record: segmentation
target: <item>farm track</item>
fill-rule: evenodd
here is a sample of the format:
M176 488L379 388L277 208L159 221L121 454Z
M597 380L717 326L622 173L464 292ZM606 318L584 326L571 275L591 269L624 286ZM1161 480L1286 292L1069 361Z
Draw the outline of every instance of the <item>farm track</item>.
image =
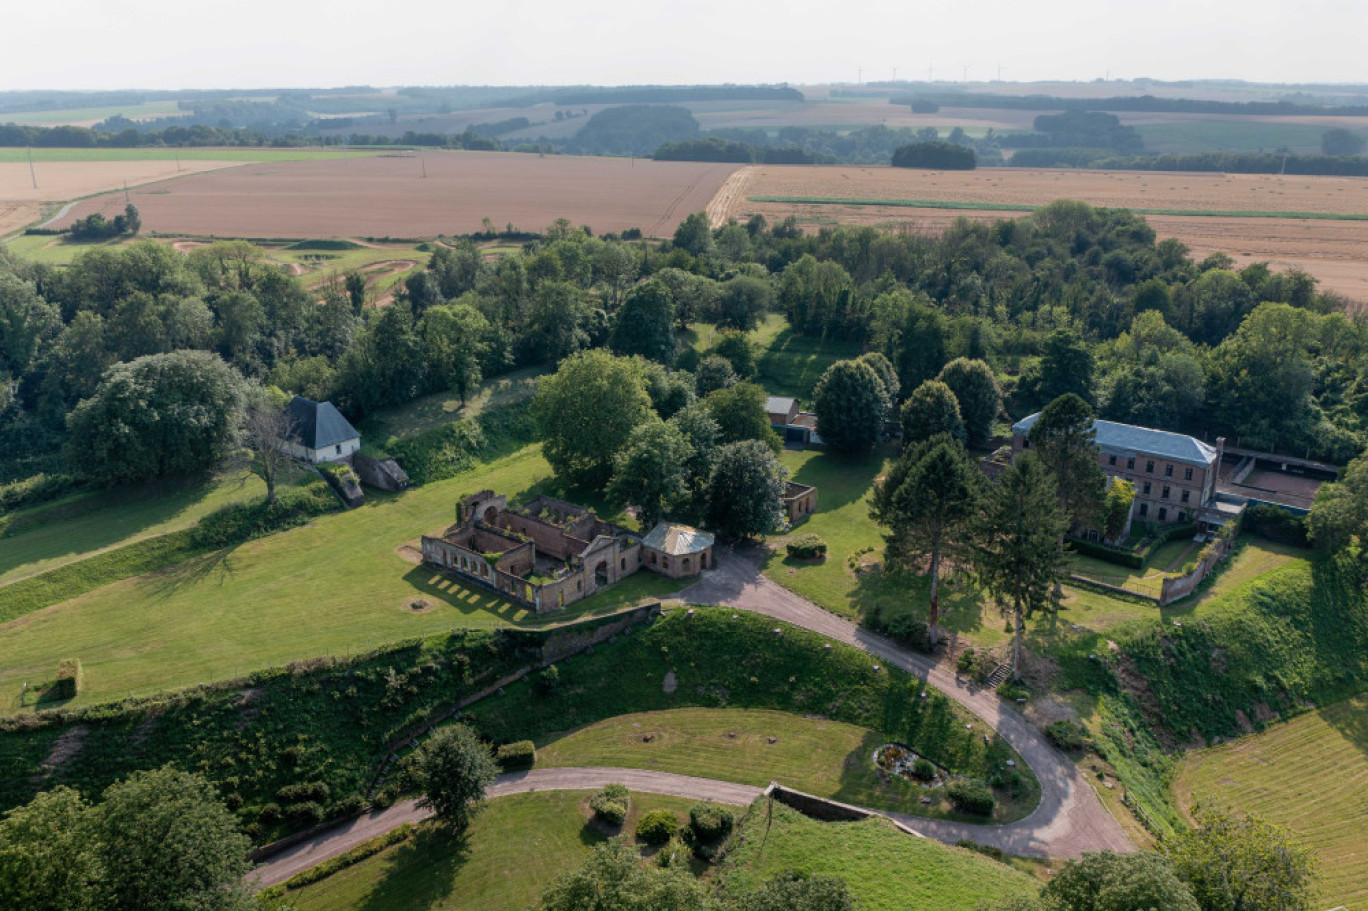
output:
M722 185L707 206L706 211L711 227L718 228L724 226L733 212L745 202L747 188L756 170L755 166L742 166L732 173Z

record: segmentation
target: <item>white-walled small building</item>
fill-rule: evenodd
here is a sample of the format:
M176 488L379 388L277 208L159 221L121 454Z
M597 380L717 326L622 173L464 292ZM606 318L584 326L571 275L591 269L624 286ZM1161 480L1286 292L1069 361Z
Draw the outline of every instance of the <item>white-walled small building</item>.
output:
M291 426L283 447L290 455L314 463L347 460L360 449L360 434L330 402L317 402L297 396L286 407L285 412Z

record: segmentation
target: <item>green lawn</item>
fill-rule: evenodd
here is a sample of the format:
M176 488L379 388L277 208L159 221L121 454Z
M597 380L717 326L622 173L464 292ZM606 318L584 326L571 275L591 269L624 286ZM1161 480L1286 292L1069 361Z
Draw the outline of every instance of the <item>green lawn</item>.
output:
M7 252L31 261L52 265L68 265L87 250L99 247L117 247L127 242L127 238L85 242L72 242L61 236L47 235L24 235L20 234L1 244Z
M773 395L797 397L805 407L810 406L813 388L827 368L838 360L859 357L862 347L857 343L800 336L793 332L782 314L769 314L756 329L748 334L756 352L757 374L754 381ZM686 341L701 353L716 345L722 333L709 323L695 323Z
M587 802L590 792L555 791L508 796L491 801L475 820L464 838L457 840L430 826L422 826L416 837L286 896L298 911L395 911L458 911L521 911L536 903L544 887L561 874L577 868L607 835L589 821ZM639 817L654 809L671 810L685 823L692 800L634 792L631 812L622 830L631 834Z
M880 743L903 742L957 774L986 779L1020 758L998 737L985 742L982 722L956 703L897 668L878 667L867 653L758 615L721 608L699 608L691 615L677 609L645 628L596 647L593 654L558 662L560 688L551 695L527 680L509 687L504 695L472 706L468 717L487 739L501 743L530 738L548 750L537 761L564 764L598 760L698 774L711 772L727 780L764 785L773 776L800 776L804 784L847 800L878 805L920 815L958 818L940 801L922 805L918 788L878 785L869 775L868 758ZM1023 818L1036 806L1040 791L1028 772L1013 796L1006 788L995 791L999 803L993 822ZM656 726L672 756L652 744L630 742L650 731ZM831 741L818 751L823 736Z
M910 611L924 620L929 606L929 587L924 576L885 572L882 568L883 530L869 518L869 500L875 479L882 474L894 453L891 449L858 458L820 450L785 451L781 457L795 481L818 487L818 508L809 519L794 528L791 536L773 537L768 542L776 549L765 562L764 573L780 584L841 615L857 619L877 610L887 616ZM941 587L942 627L947 634L964 635L980 645L996 645L1006 640L1001 621L992 605L985 605L976 587L947 578ZM793 535L814 533L827 542L829 549L827 560L815 564L788 559L782 545ZM851 566L852 558L862 564L859 573Z
M80 494L0 517L0 586L97 554L108 549L194 525L206 514L225 505L264 498L264 485L255 475L234 475L203 479L187 479Z
M263 162L293 161L343 158L344 149L330 146L325 147L271 148L258 147L168 148L33 148L31 152L34 162L81 161L99 162L103 161L188 160ZM18 163L27 161L24 148L0 148L0 163ZM350 156L381 154L381 150L360 150L352 148L345 153Z
M617 716L538 745L537 767L598 766L652 769L762 786L773 780L806 792L864 806L905 811L923 796L933 797L933 808L946 815L952 811L941 789L922 789L899 779L881 781L871 760L874 750L894 738L868 728L783 712L754 709L691 708Z
M1026 874L970 850L944 845L934 840L907 835L885 819L873 818L858 822L819 822L781 804L760 799L755 802L740 827L719 877L723 890L730 895L744 894L784 871L841 876L859 901L861 911L961 911L1019 894L1034 894L1040 884Z
M1067 571L1113 586L1156 597L1160 595L1164 577L1171 573L1177 573L1188 560L1194 560L1201 547L1189 537L1167 542L1153 550L1146 558L1144 566L1138 570L1079 553L1070 553L1067 563Z
M638 579L580 603L569 610L537 617L485 591L468 588L400 553L403 546L450 524L458 497L488 486L516 499L547 489L551 471L534 445L445 481L416 488L398 496L369 493L364 507L320 518L311 524L191 561L164 572L126 580L0 625L0 652L6 659L0 671L0 705L9 705L25 681L46 680L63 657L81 658L86 677L78 703L96 702L221 679L311 656L360 653L380 644L463 626L490 627L502 624L543 624L611 610L630 595L662 594L679 586L662 579ZM414 611L410 604L421 597L432 604L426 611Z
M1364 820L1368 818L1368 695L1330 706L1221 746L1189 753L1180 764L1173 787L1181 806L1189 809L1195 800L1212 798L1240 811L1255 814L1292 830L1313 852L1319 864L1321 907L1343 906L1352 911L1368 910L1368 854L1364 850Z
M522 401L535 393L537 378L546 372L543 367L535 366L520 369L489 380L462 405L459 397L448 391L422 396L406 404L379 412L366 418L360 429L372 440L383 441L391 436L406 437L461 419L471 420L487 410Z

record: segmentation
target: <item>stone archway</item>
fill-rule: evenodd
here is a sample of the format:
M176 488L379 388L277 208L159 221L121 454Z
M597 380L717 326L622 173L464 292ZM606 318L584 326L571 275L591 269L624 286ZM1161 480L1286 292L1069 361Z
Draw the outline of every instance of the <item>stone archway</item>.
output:
M496 507L490 505L484 512L484 523L490 525L494 525L498 514Z
M608 585L609 581L608 570L606 561L602 561L595 567L594 574L595 582L596 586L601 587Z

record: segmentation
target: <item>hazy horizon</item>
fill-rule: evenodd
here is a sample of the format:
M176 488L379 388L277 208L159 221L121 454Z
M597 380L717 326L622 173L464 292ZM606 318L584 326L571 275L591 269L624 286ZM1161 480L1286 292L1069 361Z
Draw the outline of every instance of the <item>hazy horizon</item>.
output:
M227 14L163 0L72 0L57 14L38 5L18 5L5 16L12 39L0 64L0 90L123 90L318 88L347 85L580 85L764 83L818 84L901 79L980 82L998 77L1013 82L1113 79L1222 80L1291 84L1366 82L1357 47L1368 30L1368 4L1351 6L1333 0L1190 3L1162 0L1142 8L1115 0L1047 0L1028 6L1002 2L921 10L887 2L846 4L840 17L812 0L746 5L700 0L686 8L635 3L604 3L590 11L537 0L468 9L426 0L384 10L352 0L339 0L325 7L242 0Z

